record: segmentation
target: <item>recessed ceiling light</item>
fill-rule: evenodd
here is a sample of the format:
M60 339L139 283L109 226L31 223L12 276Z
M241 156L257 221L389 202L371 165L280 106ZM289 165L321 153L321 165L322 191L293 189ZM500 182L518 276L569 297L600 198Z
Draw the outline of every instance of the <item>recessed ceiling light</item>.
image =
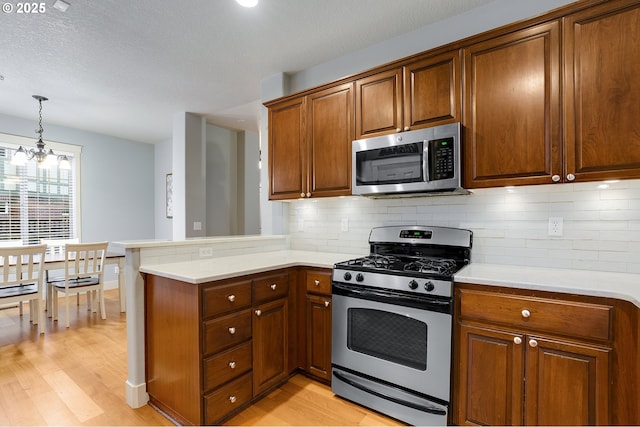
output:
M258 0L236 0L237 3L244 7L250 8L248 7L254 7L258 4Z
M4 79L4 75L1 75L0 73L0 81L3 81Z
M59 10L63 12L66 12L70 5L71 4L63 0L56 0L53 5L54 8Z

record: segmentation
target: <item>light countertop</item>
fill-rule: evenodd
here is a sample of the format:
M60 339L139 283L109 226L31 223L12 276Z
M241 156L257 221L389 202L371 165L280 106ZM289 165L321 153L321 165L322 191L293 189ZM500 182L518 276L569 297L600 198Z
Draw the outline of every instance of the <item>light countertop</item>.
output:
M458 272L455 276L455 281L468 283L545 291L577 294L613 298L629 301L640 308L640 275L636 274L548 268L472 263Z
M477 284L586 295L614 298L629 301L640 308L640 274L635 274L518 266L473 263L460 270L455 276L455 281ZM306 251L285 250L281 251L268 252L154 265L141 265L140 272L147 273L195 284L218 280L282 268L301 266L332 268L335 263L359 257L353 254L329 253Z
M197 245L239 242L264 241L286 241L287 236L283 235L241 235L239 236L202 237L193 238L189 238L185 240L164 240L158 239L138 240L120 241L111 243L116 247L124 249L139 248L148 248L174 246Z
M332 268L335 263L359 257L358 255L350 254L330 253L306 251L284 250L272 252L256 253L226 257L212 258L157 265L141 265L139 269L142 273L147 273L195 284L218 280L277 269L298 266Z

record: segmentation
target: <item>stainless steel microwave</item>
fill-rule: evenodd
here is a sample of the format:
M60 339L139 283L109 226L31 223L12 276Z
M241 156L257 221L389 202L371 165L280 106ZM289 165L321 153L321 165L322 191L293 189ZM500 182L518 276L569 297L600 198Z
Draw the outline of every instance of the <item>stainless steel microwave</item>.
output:
M460 122L378 137L352 141L352 194L357 195L386 195L404 193L454 192L466 193L461 186L460 136L461 132Z

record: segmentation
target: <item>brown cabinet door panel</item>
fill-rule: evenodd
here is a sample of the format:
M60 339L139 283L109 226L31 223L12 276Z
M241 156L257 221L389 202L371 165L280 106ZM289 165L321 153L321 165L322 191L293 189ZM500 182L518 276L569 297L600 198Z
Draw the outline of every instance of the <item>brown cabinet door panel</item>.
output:
M307 192L306 146L305 97L299 97L271 107L269 111L269 146L270 198L277 199L298 198L302 194Z
M240 346L218 354L203 361L204 391L207 392L252 369L252 351L251 340Z
M215 425L221 419L240 408L251 400L252 396L252 389L251 372L237 379L215 391L203 397L204 407L204 414L205 424L210 425Z
M306 276L306 290L307 292L325 295L331 295L331 271L319 271L309 270L305 272Z
M202 294L203 308L203 317L204 319L225 313L237 310L251 306L251 282L247 280L220 286L216 285L203 288Z
M289 277L287 273L282 274L272 275L263 277L253 280L253 299L254 305L267 301L284 297L288 294L289 286Z
M463 141L465 156L465 187L469 188L524 184L552 183L552 174L562 174L561 165L562 159L560 133L560 71L559 22L552 22L488 40L464 49L465 73L465 132Z
M287 299L284 298L253 307L253 360L254 364L253 379L253 392L255 396L284 380L288 373L288 346Z
M309 112L308 129L308 145L310 150L309 157L311 177L311 190L312 196L317 196L321 193L326 196L351 195L351 143L354 138L353 100L353 82L308 95L307 106Z
M331 377L331 298L327 296L307 295L307 359L306 368L309 373L326 381L330 381Z
M509 333L462 324L458 327L460 331L459 368L459 393L461 397L456 410L454 422L458 424L475 425L522 425L522 399L524 356L523 335ZM520 344L514 343L514 338L520 339Z
M533 336L527 336L525 407L525 425L609 425L609 349L551 340Z
M371 76L356 80L356 139L387 134L400 131L402 124L402 69L400 68L375 74Z
M639 2L611 1L567 17L564 21L565 87L565 124L566 164L567 172L575 174L577 180L587 180L629 178L640 178L640 81L639 77L640 63L640 7Z
M448 53L414 62L404 67L404 130L413 130L425 127L460 121L461 115L461 69L460 52L456 50Z

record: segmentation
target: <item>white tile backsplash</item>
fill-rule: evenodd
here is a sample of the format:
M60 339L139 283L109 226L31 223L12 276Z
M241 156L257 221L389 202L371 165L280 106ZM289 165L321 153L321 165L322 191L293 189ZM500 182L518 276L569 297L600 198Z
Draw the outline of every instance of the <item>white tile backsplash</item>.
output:
M473 261L503 264L640 273L640 180L625 180L617 182L597 182L482 189L474 190L471 195L372 199L363 197L350 197L291 201L289 210L290 242L292 249L351 253L359 256L369 252L368 235L372 227L388 225L419 224L468 228L474 232ZM563 217L563 237L551 237L547 235L549 217ZM349 232L340 231L341 219L348 219ZM298 219L303 219L304 229L297 231Z

